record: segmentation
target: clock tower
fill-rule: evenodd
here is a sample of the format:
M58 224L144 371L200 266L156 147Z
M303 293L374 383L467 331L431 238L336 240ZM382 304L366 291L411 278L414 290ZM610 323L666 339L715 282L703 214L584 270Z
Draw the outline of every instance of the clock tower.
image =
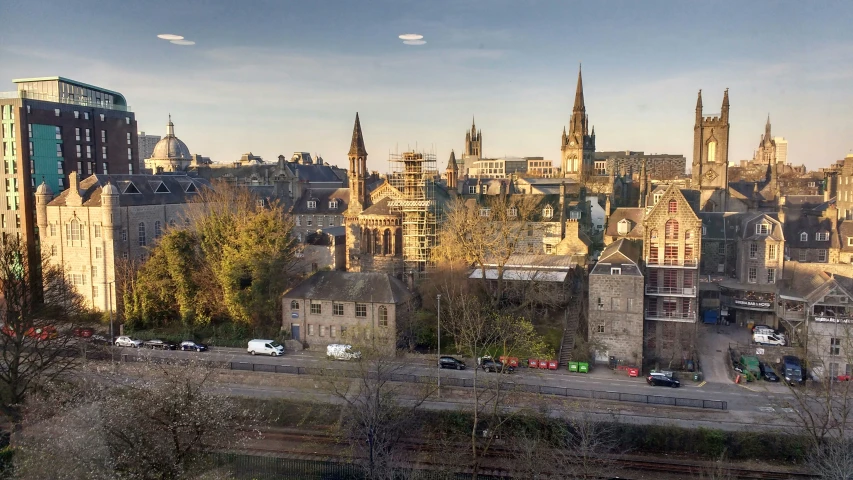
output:
M698 94L694 132L694 151L692 167L692 178L693 188L700 190L700 207L703 211L714 212L721 212L726 211L726 203L728 191L728 178L727 174L728 162L729 118L729 101L728 90L726 88L720 114L703 115L701 89Z
M592 174L594 165L595 139L594 126L590 135L588 120L585 108L581 71L579 70L574 105L570 122L568 135L564 126L561 145L561 171L564 178L571 178L581 182Z

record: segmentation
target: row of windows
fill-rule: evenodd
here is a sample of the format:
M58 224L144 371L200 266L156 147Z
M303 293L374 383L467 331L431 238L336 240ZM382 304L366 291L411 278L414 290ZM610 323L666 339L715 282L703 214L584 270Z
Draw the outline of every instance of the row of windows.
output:
M85 227L78 220L74 219L66 225L66 242L77 242L85 240ZM138 244L141 246L147 246L146 226L144 222L139 222L138 227ZM158 220L154 222L154 239L158 238L162 236L162 222ZM96 239L101 237L101 225L96 225L93 225L93 235ZM57 232L56 228L56 224L50 224L50 236L56 236ZM122 241L127 241L127 231L122 229Z
M388 311L387 307L383 305L378 307L378 324L381 326L387 326L388 322ZM368 308L367 304L355 303L355 317L367 317ZM322 302L310 300L310 313L314 315L322 315ZM345 313L344 303L333 302L332 305L333 310L332 312L334 316L343 316ZM291 310L300 310L300 303L296 300L291 300Z
M81 111L73 110L73 115L75 119L80 119L81 115ZM90 118L89 112L82 112L82 116L84 120L89 120ZM54 113L56 117L61 117L61 109L54 109ZM131 122L130 117L125 117L126 125L130 125ZM105 121L105 114L99 114L100 121ZM27 104L27 113L31 113L31 107Z
M347 326L307 324L307 336L315 336L324 337L328 335L331 338L337 338L338 336L347 337ZM370 331L366 330L362 332L366 340L370 338ZM358 338L358 330L356 330L353 337ZM381 331L379 336L384 336L387 332Z
M335 222L335 216L305 216L304 223L306 227L310 227L314 226L314 222L316 218L316 226L320 227L324 227L324 220L328 227L333 227ZM303 226L303 220L302 216L295 216L295 226L299 227Z
M766 254L767 252L766 258L769 260L778 260L778 246L775 244L767 244ZM757 259L759 246L757 242L751 242L749 248L749 259Z
M757 267L752 266L748 268L748 283L757 283ZM767 270L766 283L771 284L775 283L776 279L776 268L768 268Z
M334 199L333 199L328 202L328 208L331 209L337 209L338 207L338 201ZM307 201L307 208L310 209L316 209L317 207L317 201L312 200L308 200L310 201Z

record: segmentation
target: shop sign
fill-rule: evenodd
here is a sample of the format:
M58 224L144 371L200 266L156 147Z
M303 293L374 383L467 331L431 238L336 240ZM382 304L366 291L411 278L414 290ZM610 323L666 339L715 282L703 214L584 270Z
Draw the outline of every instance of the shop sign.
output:
M761 301L757 301L737 299L733 299L734 305L755 308L771 308L771 302Z
M853 323L853 318L847 317L833 317L819 316L815 316L814 319L815 322L828 323Z

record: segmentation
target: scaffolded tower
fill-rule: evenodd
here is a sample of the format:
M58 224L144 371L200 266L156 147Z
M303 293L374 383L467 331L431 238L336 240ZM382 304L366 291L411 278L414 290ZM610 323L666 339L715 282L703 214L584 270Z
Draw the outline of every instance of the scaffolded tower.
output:
M436 227L438 210L435 195L435 179L438 174L435 154L411 151L400 154L392 152L389 156L390 172L389 183L402 193L402 198L393 200L390 205L392 209L402 213L403 257L407 271L424 272L433 265L431 252L436 243Z

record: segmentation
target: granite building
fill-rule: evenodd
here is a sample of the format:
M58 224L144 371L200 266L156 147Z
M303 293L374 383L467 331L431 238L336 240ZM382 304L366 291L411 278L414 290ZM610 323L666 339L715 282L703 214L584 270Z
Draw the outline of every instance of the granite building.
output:
M123 95L117 92L61 77L43 77L12 80L17 86L17 91L0 93L0 108L2 125L3 185L6 193L0 199L0 211L3 217L2 233L20 236L34 254L38 232L36 228L35 193L36 185L44 183L52 192L60 192L72 185L69 178L72 171L79 177L95 174L119 174L138 173L139 164L136 120Z
M728 88L724 94L720 113L706 116L703 112L701 89L698 95L694 131L694 147L692 167L693 188L700 190L700 209L704 211L727 211L728 170L729 114L729 103Z

